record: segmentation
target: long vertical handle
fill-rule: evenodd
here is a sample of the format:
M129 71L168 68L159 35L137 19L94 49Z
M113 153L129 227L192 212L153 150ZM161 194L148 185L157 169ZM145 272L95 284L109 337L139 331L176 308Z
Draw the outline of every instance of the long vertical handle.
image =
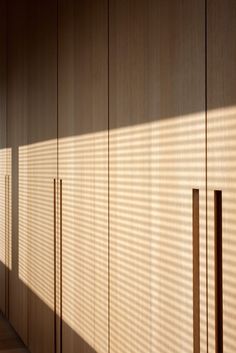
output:
M53 183L54 193L54 229L54 353L62 353L62 179L59 180L55 178Z
M57 230L56 226L57 222L57 217L56 198L56 189L57 185L56 178L54 178L53 181L53 207L54 221L53 219L54 225L54 353L57 353L57 238Z
M192 233L193 239L193 338L194 346L193 353L200 353L200 289L199 266L199 189L193 189L192 198L192 229L193 235Z
M9 318L9 235L10 237L9 232L10 231L9 224L10 205L9 200L10 180L10 179L9 175L6 175L5 178L5 314L6 318Z
M7 238L8 224L7 220L8 216L8 205L7 188L7 175L5 175L5 267L7 267Z
M223 292L222 283L222 191L216 190L214 193L214 233L215 255L215 353L223 353L223 297L222 290Z
M6 317L8 316L7 313L7 303L8 299L7 286L8 288L7 281L8 274L7 267L7 246L8 228L8 195L7 197L8 191L7 193L8 178L6 174L5 176L5 313Z
M62 353L63 348L62 343L62 333L63 335L62 328L63 330L62 324L63 320L62 315L62 284L63 279L62 274L62 214L63 216L62 207L63 203L62 196L62 179L60 179L60 353Z

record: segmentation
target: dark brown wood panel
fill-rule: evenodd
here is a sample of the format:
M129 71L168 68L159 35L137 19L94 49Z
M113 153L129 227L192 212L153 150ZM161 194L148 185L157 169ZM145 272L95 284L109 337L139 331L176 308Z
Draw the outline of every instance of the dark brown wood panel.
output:
M23 343L12 328L5 318L1 315L0 316L0 351L6 353L26 353L28 352Z

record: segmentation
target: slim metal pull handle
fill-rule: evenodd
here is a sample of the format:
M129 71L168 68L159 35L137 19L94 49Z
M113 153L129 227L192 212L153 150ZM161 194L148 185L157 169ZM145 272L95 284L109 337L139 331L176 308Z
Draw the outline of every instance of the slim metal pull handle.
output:
M7 188L7 183L8 185L7 179L7 175L5 175L5 314L7 318L7 298L8 294L7 293L7 246L8 228L8 220L7 222L8 214L8 205Z
M54 225L54 353L57 353L57 252L56 225L57 219L56 196L56 189L57 185L56 178L54 178L53 181L53 213L54 221L53 219Z
M6 318L9 318L9 239L10 233L9 235L10 230L9 226L10 218L9 220L10 210L9 194L10 186L10 177L9 175L5 175L5 314Z
M222 272L222 191L216 190L214 192L214 228L215 266L215 353L223 353L223 303Z
M8 224L7 220L8 214L8 205L7 188L7 175L5 175L5 266L7 266L7 255L6 257L7 251L7 230Z
M54 178L53 185L54 191L54 252L54 353L62 353L62 179L58 179Z
M200 289L199 266L199 189L192 189L192 219L193 253L193 331L194 353L200 353Z
M62 304L63 306L62 299L62 288L63 282L62 284L63 279L62 274L62 236L62 218L63 214L62 205L63 205L62 200L63 192L62 187L63 187L62 183L62 179L60 179L60 349L60 353L62 353L62 337L63 331L62 333L63 328L62 321L63 323L62 312Z

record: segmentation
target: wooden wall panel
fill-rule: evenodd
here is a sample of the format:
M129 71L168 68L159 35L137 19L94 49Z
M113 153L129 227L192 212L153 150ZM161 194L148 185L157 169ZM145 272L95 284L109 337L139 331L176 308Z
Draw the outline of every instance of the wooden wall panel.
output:
M5 312L5 289L6 271L5 264L6 256L5 249L6 241L5 243L6 233L6 212L5 208L6 202L6 56L6 13L6 0L1 0L0 3L0 289L0 311Z
M8 30L7 36L8 40L7 65L7 127L7 148L8 152L7 171L9 175L9 213L8 217L9 221L9 268L10 272L9 283L9 320L24 342L27 342L27 289L21 280L19 275L22 261L20 254L23 239L19 232L21 220L19 216L20 210L18 201L19 199L18 158L19 146L27 142L26 103L27 92L26 83L26 52L25 48L26 34L26 1L19 2L17 1L12 1L8 3L8 22L7 26Z
M208 109L207 113L208 157L208 245L209 311L209 353L217 352L232 353L236 351L235 333L236 329L236 264L235 260L236 246L236 240L235 236L236 226L235 220L236 212L236 181L235 177L236 139L236 97L235 93L236 79L235 63L236 59L236 43L234 39L236 32L236 4L234 0L216 1L208 0L208 8L207 67L207 101ZM218 308L215 304L215 249L214 238L216 229L214 223L214 190L222 190L222 230L223 282L223 346L218 346L217 340L221 336L216 334L215 314Z
M206 323L206 274L205 189L205 110L204 1L194 0L174 1L110 0L109 25L109 52L109 108L109 181L110 197L109 201L110 245L110 353L141 352L178 353L207 352ZM200 219L200 270L200 293L198 298L200 307L200 331L199 344L194 347L193 315L193 292L193 247L192 230L192 188L199 189Z
M62 322L62 344L63 352L86 352L108 353L108 347L108 9L106 0L59 0L59 135L59 177L62 181Z
M29 348L32 353L54 353L54 248L54 180L57 176L57 0L44 0L35 2L28 1L28 18L27 27L28 39L27 50L28 54L27 65L27 87L28 91L27 100L27 112L28 134L27 145L21 149L19 160L27 165L27 190L28 226L27 244L29 253L27 279L29 289L28 314L28 326Z

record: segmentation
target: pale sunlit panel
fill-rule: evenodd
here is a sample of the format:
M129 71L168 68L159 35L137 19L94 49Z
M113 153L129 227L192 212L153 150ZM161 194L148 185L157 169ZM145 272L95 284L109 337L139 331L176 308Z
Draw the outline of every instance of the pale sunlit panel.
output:
M25 284L27 286L29 285L30 271L30 265L29 260L30 252L29 254L30 243L28 225L29 222L28 217L28 205L29 199L28 178L29 180L28 171L28 146L19 147L19 192L18 201L19 223L19 277Z
M6 242L5 247L6 251L5 258L5 265L10 269L8 270L12 270L12 152L11 148L7 148L6 151L6 177L7 175L6 182L6 224L5 222L6 228Z
M6 227L6 223L5 225L6 217L6 208L5 210L6 202L6 149L1 149L0 152L0 258L1 264L5 265L5 247ZM1 278L5 278L5 268L3 273L2 269L1 268ZM2 280L1 283L3 283Z
M6 149L4 148L0 150L0 283L2 284L0 292L0 308L4 313L5 307L5 290L4 286L5 282L6 264L6 198Z
M62 201L62 285L62 297L63 339L69 336L73 332L75 340L67 340L67 351L76 351L81 345L81 339L98 353L108 353L108 347L108 132L98 132L98 133L86 134L80 136L64 138L59 140L59 174L63 184Z
M209 111L208 116L208 198L208 213L209 217L208 226L208 236L209 242L208 246L209 266L209 353L215 353L215 309L214 280L215 282L214 271L215 266L214 257L214 190L222 190L222 226L223 278L223 349L224 353L234 353L236 350L235 334L236 330L236 309L235 305L236 291L236 260L235 256L236 250L236 221L235 217L236 211L236 179L235 175L236 165L235 153L236 149L236 107L229 107L215 110Z
M21 147L19 149L19 213L20 219L19 232L19 269L20 277L29 287L38 298L51 309L54 310L54 205L53 182L56 172L56 140L52 140Z
M112 130L110 136L110 240L111 246L110 261L110 292L111 353L141 353L145 352L172 353L193 352L193 322L192 213L192 188L200 188L200 307L201 352L206 352L206 322L205 219L205 137L204 112L187 116L165 119L156 122Z

